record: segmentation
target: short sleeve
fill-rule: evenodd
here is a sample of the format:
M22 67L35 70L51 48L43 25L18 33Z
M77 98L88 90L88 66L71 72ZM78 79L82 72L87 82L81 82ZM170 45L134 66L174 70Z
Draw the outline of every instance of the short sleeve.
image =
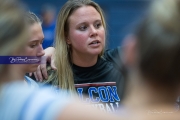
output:
M58 117L57 116L61 114L62 110L70 103L70 98L65 95L63 91L60 91L59 94L56 94L52 89L48 88L31 89L28 87L26 87L21 84L16 84L12 85L3 87L0 103L0 118L2 118L8 120L53 120Z
M118 70L123 71L124 67L123 69L124 65L123 67L122 56L122 47L116 47L118 48L110 49L106 50L103 57L104 57L104 59L113 63L114 64L114 68L115 66Z

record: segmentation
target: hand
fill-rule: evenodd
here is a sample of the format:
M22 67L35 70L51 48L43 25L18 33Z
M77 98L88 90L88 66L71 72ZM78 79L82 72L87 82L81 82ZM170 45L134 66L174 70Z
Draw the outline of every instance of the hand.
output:
M54 54L55 48L53 47L49 47L44 50L45 51L45 55L43 56L46 56L42 58L46 61L42 63L44 64L40 64L37 69L34 73L34 75L37 81L38 81L42 82L43 78L48 79L47 68L46 70L47 62L49 62L51 66L51 67L53 70L57 70L56 66L55 68L54 59ZM30 76L33 74L31 73L28 75Z

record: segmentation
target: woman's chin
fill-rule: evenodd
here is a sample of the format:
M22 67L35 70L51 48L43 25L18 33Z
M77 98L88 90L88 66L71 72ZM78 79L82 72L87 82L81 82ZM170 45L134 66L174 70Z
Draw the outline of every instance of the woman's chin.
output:
M93 49L95 50L91 51L91 55L97 55L97 56L101 54L102 53L102 49Z
M27 68L28 70L27 69L28 73L35 72L37 69L39 65L40 64L32 64L34 65L31 65Z

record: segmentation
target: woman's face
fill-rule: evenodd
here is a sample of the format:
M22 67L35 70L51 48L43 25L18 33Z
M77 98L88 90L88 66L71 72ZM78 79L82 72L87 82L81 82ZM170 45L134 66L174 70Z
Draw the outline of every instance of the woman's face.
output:
M25 49L23 53L24 56L33 56L40 57L44 55L44 51L42 47L42 43L44 38L44 33L43 35L41 24L39 23L35 23L31 25L30 28L30 39L28 41L27 46L26 44ZM37 69L38 65L39 64L26 64L25 67L26 65L25 71L28 72L33 72Z
M90 6L83 6L74 11L68 20L69 22L69 34L67 39L67 43L72 47L72 56L75 60L78 56L84 57L82 56L90 56L90 57L94 56L98 56L102 51L105 45L105 31L102 22L101 17L99 13L94 7Z

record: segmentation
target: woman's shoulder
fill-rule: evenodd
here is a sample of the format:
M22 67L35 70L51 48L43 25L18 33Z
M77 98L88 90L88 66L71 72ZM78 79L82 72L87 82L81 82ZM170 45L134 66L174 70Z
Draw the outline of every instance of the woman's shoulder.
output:
M0 107L1 105L0 112L1 110L0 117L0 118L15 119L26 119L29 117L31 117L33 119L37 118L42 119L41 117L52 119L56 116L56 113L55 113L51 111L55 111L63 109L70 101L70 99L62 93L62 95L60 92L58 97L57 94L48 87L39 88L35 89L32 89L28 87L23 83L25 82L14 82L3 86L1 90L2 91L1 98L4 98L1 100ZM35 114L34 110L38 110L37 111ZM14 104L14 99L16 102L16 104ZM8 112L11 111L10 113ZM43 112L43 116L42 114Z
M119 46L119 47L112 49L107 49L104 53L103 58L108 61L112 62L117 63L121 62L122 52L122 47Z
M124 70L124 67L122 59L122 53L123 47L119 46L118 47L113 49L109 49L104 52L103 58L107 61L111 62L114 66L116 68L119 70L122 70L120 71Z
M111 49L109 49L105 50L103 57L107 59L109 59L112 58L110 59L116 58L121 56L122 48L123 47L118 46L118 47Z

